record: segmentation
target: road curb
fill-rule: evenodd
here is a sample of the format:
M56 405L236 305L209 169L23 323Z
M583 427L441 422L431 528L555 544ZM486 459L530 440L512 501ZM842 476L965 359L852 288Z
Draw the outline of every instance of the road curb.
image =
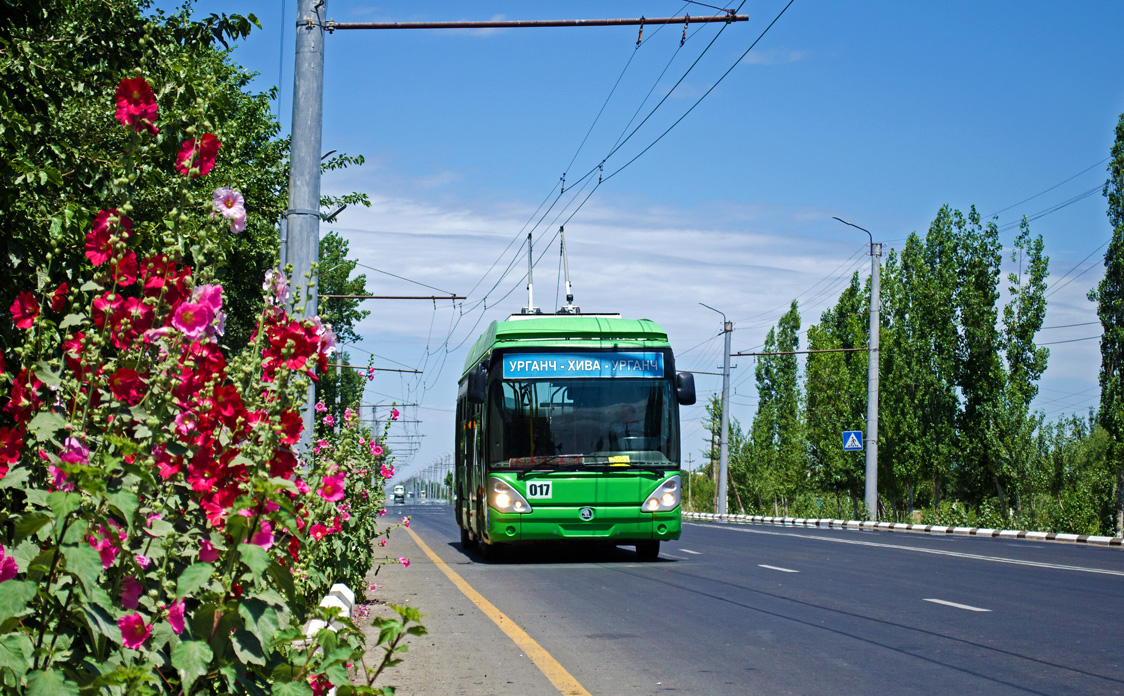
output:
M985 528L946 526L833 519L780 517L752 515L683 512L682 517L686 520L721 522L740 524L767 524L783 526L829 528L935 534L1033 540L1121 547L1124 540L1120 537L1038 532L1021 530L1001 530Z

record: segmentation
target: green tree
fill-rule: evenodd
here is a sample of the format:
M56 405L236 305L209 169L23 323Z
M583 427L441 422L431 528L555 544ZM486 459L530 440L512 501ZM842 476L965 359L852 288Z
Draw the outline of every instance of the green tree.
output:
M348 258L349 243L333 230L319 240L320 269L318 291L321 297L328 295L368 295L365 274L351 275L359 262ZM366 377L361 370L342 368L330 368L316 384L316 399L325 403L334 419L340 421L347 407L355 407L360 404ZM341 365L352 365L350 353L342 348L345 344L358 342L360 337L356 330L357 324L369 315L370 311L360 309L361 300L341 297L329 297L319 301L319 311L322 321L331 325L342 350L336 357Z
M1108 169L1110 175L1102 191L1108 202L1108 216L1113 229L1112 238L1105 255L1105 274L1098 287L1089 293L1089 298L1096 303L1103 333L1101 341L1102 364L1099 375L1101 394L1099 419L1110 439L1109 456L1116 468L1115 529L1117 535L1124 535L1124 376L1122 372L1124 368L1124 113L1116 126L1116 136Z

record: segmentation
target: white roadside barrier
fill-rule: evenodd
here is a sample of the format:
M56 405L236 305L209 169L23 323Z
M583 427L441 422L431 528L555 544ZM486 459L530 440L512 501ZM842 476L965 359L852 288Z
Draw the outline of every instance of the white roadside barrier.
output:
M718 515L711 513L682 512L682 517L687 520L710 521L722 521L738 524L769 524L773 525L849 529L854 530L875 529L888 531L933 534L948 534L962 536L993 537L1074 543L1121 547L1124 541L1121 537L1038 532L1021 530L1001 530L989 528L955 527L936 525L910 524L833 519L794 518L752 515Z

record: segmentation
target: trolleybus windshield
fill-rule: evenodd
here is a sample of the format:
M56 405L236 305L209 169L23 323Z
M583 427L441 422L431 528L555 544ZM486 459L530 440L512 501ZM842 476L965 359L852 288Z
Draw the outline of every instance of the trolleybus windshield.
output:
M613 378L572 378L498 381L489 388L487 426L488 460L491 466L503 468L598 469L615 466L678 467L678 446L672 383L665 379Z

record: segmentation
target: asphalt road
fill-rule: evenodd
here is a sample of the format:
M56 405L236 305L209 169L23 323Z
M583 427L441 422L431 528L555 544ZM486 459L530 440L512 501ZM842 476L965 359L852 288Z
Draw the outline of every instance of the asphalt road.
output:
M449 567L542 647L591 694L1050 694L1124 694L1124 663L1120 649L1124 612L1124 550L1044 542L686 522L682 540L664 544L658 562L641 563L631 548L532 548L491 564L460 548L457 528L447 505L392 506L390 514L412 515L411 529ZM560 693L522 651L429 560L410 536L396 532L387 551L412 558L411 568L385 567L377 596L391 602L410 602L426 613L430 636L413 640L405 662L380 683L400 685L399 693L552 694Z

